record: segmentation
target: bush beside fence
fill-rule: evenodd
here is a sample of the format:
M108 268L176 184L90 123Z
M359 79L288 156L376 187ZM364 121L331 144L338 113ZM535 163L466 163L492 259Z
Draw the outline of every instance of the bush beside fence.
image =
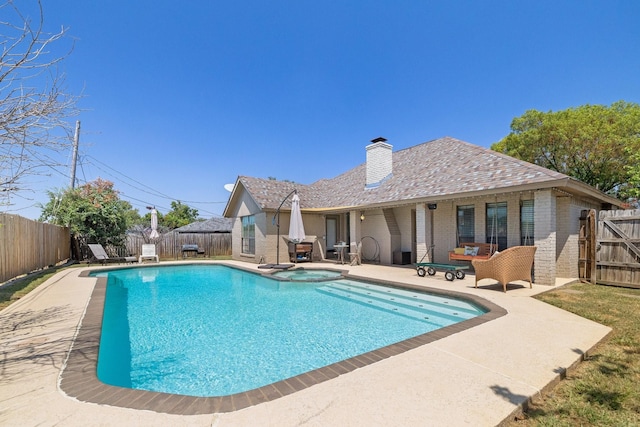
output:
M70 259L70 233L69 228L38 222L16 215L0 213L0 283L30 272L42 269Z

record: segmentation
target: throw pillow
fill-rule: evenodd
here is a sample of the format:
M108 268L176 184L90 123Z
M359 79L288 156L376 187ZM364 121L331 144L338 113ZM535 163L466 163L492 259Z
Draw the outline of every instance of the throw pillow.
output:
M477 254L477 249L480 249L476 247L475 248L470 246L465 246L464 251L464 255L469 255L473 256L478 255ZM476 251L475 255L474 254L474 250L476 250Z
M475 247L472 252L472 256L477 256L480 249L480 247Z
M492 258L499 254L500 253L499 251L495 251L491 257Z
M454 248L454 254L459 255L463 255L465 252L465 248Z

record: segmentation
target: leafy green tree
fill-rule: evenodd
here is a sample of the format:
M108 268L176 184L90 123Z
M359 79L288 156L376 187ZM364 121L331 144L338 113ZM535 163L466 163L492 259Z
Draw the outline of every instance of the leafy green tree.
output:
M139 216L129 203L120 199L118 193L113 187L113 183L99 178L97 180L74 189L69 189L61 193L49 192L49 201L43 208L40 220L63 226L69 226L73 235L86 243L98 243L104 245L123 246L126 232L129 227Z
M171 229L173 229L181 227L191 223L197 221L198 217L198 210L183 204L179 201L171 201L171 207L172 210L162 217L162 221L159 216L159 223Z
M500 141L492 145L493 150L566 174L613 196L626 200L639 190L638 179L634 185L631 179L635 172L640 176L640 170L634 157L640 149L640 105L623 101L618 101L610 106L596 105L585 105L556 112L550 111L545 113L535 110L528 110L521 116L514 119L511 124L511 133Z
M631 154L632 163L626 167L629 173L630 199L630 203L636 208L640 208L640 151L635 151L637 152Z

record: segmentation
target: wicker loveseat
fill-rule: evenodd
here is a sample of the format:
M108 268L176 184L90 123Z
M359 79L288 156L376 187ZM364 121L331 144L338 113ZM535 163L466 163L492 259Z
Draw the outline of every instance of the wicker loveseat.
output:
M534 260L534 256L537 248L534 246L514 246L496 254L487 260L472 260L471 262L475 271L475 287L477 287L479 280L486 278L494 279L502 284L504 292L506 292L508 283L515 280L527 280L532 288L532 279L531 272Z
M465 243L461 243L459 248L454 249L454 251L449 251L449 260L471 261L475 259L488 259L496 252L498 244L492 243L482 243L469 242ZM466 248L477 248L474 255L466 253Z

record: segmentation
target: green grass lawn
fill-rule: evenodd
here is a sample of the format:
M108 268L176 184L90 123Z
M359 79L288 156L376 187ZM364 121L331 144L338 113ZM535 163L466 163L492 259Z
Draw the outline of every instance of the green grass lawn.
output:
M608 337L589 353L587 359L567 374L567 378L540 399L530 406L523 420L511 421L508 426L640 426L640 290L578 283L537 296L537 298L548 303L610 327L614 330Z
M30 274L20 278L11 281L0 286L0 311L22 297L26 295L60 270L68 267L61 266L48 269L35 273Z

